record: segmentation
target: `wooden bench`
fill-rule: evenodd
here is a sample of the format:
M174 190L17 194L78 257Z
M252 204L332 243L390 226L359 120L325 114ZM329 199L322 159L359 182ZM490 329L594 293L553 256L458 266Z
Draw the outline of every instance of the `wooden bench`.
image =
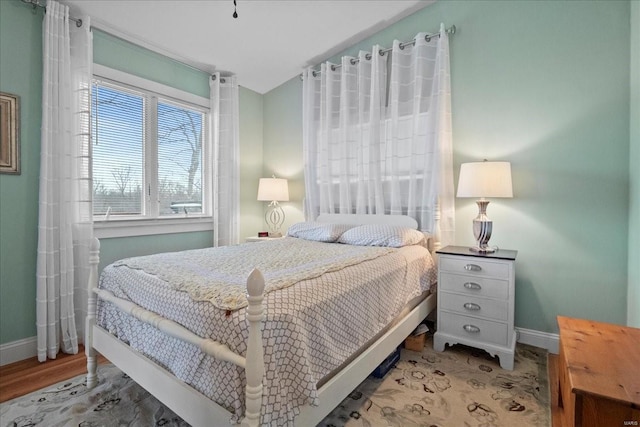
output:
M562 409L563 426L600 427L636 426L640 425L640 329L580 319L558 316L560 335L559 376L559 399L558 406Z

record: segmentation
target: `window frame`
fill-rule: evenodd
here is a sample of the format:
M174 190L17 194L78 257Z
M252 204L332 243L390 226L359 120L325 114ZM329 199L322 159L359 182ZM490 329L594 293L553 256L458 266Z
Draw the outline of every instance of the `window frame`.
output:
M93 215L94 227L94 235L99 238L106 238L176 233L213 230L213 199L205 195L212 195L214 164L205 165L206 159L211 159L213 147L209 147L210 119L210 103L209 99L140 77L97 64L93 64L93 79L128 89L144 92L152 102L146 107L145 124L151 130L145 133L144 148L144 190L143 213L139 216L115 216ZM149 203L148 200L158 199L158 173L157 108L158 102L164 102L174 105L182 105L202 111L204 119L202 149L202 195L203 202L201 214L178 214L174 217L159 216L158 203ZM149 197L149 185L151 185L151 194Z

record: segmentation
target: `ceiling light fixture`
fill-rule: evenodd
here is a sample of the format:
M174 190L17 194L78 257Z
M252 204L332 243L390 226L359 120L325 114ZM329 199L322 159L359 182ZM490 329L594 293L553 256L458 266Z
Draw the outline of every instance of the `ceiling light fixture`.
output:
M237 9L236 11L237 7L236 0L233 1L234 5L234 9L233 18L238 18Z

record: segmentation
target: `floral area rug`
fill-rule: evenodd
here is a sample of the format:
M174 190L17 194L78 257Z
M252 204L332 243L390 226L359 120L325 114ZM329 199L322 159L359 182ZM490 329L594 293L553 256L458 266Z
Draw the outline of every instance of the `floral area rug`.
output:
M501 370L498 358L493 358L486 352L460 345L449 347L442 353L433 350L431 335L421 353L403 349L399 361L382 380L370 377L346 398L319 426L326 427L341 426L358 427L381 426L406 427L460 427L498 427L525 426L546 427L551 426L549 391L546 350L517 343L514 371Z
M500 369L497 358L492 358L485 352L458 345L439 353L433 350L429 338L422 353L403 349L400 361L382 379L368 378L319 424L324 427L335 426L363 427L374 426L414 427L447 426L476 426L480 427L507 426L550 426L550 410L546 351L518 343L514 372ZM162 404L113 365L99 365L99 386L89 391L84 384L84 375L0 404L0 425L20 427L33 426L57 427L66 426L92 427L129 426L173 426L188 427L187 423Z
M0 427L29 427L34 426L51 427L76 426L80 427L171 426L190 427L188 424L112 364L98 366L98 385L91 390L87 389L84 375L79 376L52 386L0 404Z

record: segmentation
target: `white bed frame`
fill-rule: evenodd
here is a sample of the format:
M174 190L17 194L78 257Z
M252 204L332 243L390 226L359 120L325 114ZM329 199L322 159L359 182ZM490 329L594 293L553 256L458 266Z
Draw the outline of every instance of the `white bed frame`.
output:
M254 270L247 280L248 298L247 319L249 323L249 334L246 357L232 352L227 346L210 339L203 339L175 322L164 318L133 303L116 297L110 292L98 288L99 241L95 238L91 248L88 308L86 323L85 350L87 361L87 387L92 389L97 383L97 353L101 354L186 421L195 427L230 425L231 413L121 341L96 324L96 311L97 297L109 302L123 311L171 336L198 346L202 351L220 360L224 360L244 368L247 381L245 393L246 409L241 426L259 427L263 387L262 382L264 370L261 324L264 311L262 303L264 287L264 280L259 270ZM354 389L406 338L436 306L436 296L432 293L406 316L318 390L319 406L304 405L294 424L301 426L315 426L327 415ZM321 215L317 221L336 223L379 224L400 225L417 229L417 222L409 217L397 215L339 215Z

